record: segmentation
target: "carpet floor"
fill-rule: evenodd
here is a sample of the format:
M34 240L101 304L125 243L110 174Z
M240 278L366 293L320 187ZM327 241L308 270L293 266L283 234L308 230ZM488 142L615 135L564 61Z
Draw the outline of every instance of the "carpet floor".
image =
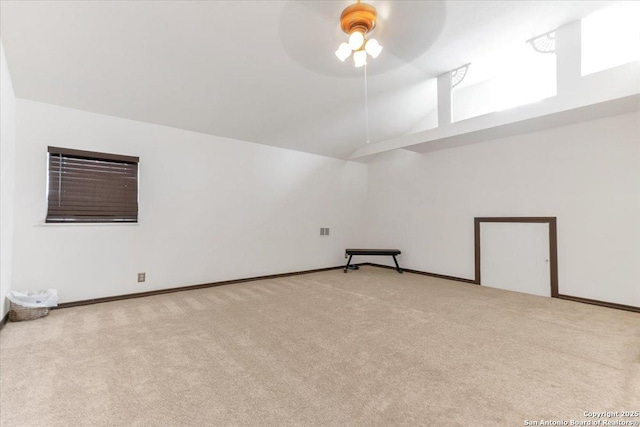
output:
M336 270L52 311L48 317L28 322L7 324L0 334L0 422L2 426L153 426L408 425L523 426L527 420L591 420L584 411L640 411L640 315L634 313L494 289L368 266L347 274ZM619 418L637 422L639 417Z

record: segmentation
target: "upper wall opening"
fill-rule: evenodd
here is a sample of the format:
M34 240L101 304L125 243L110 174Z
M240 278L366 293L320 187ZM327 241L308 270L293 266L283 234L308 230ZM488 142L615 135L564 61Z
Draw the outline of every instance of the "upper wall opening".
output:
M629 2L628 3L599 11L587 17L582 20L582 41L581 45L582 53L582 75L588 75L634 61L640 60L640 2Z
M555 48L548 50L538 50L529 42L522 42L473 61L470 64L465 77L451 92L452 113L452 121L454 122L526 104L550 97L555 96L557 91L556 76L556 59ZM543 35L552 43L555 36L554 32Z

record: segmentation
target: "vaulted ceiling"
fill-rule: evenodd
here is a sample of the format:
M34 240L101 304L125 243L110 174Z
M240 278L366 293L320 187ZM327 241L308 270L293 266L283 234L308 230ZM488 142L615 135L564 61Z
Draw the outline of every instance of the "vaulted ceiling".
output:
M36 1L1 1L1 35L17 97L120 117L345 159L366 143L364 69L355 69L351 61L340 63L333 52L346 37L339 28L340 12L354 1ZM382 54L367 66L371 142L375 142L422 130L436 104L435 85L430 79L514 41L523 41L585 16L608 5L610 1L370 1L379 10L379 25L373 32L384 47Z

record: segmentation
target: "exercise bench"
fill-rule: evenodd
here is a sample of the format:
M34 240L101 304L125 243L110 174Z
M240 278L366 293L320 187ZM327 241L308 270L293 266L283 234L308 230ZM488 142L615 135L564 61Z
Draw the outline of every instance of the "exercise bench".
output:
M397 249L345 249L345 258L349 257L344 269L344 273L347 273L348 269L352 269L355 270L359 268L357 265L352 265L351 260L354 255L360 256L364 255L375 256L392 256L394 260L398 273L403 273L397 261L396 256L401 254L401 251Z

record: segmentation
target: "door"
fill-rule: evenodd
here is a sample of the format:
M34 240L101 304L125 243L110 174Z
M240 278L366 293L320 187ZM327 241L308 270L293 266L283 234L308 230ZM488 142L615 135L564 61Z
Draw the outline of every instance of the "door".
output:
M549 238L549 223L491 222L481 222L480 227L480 257L481 285L491 287L520 292L543 296L551 296Z

